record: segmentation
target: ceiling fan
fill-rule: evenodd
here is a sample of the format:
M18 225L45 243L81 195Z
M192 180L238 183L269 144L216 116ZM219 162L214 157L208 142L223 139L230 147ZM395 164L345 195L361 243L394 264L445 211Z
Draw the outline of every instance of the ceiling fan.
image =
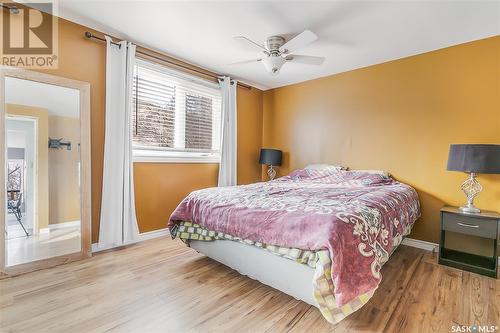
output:
M233 38L244 41L257 48L266 55L263 57L234 63L231 65L257 62L262 62L267 71L272 75L278 75L282 66L287 62L293 62L312 65L320 65L324 62L325 57L291 54L296 50L307 46L319 37L307 29L293 38L287 41L283 36L272 36L267 38L264 46L244 36L238 36Z

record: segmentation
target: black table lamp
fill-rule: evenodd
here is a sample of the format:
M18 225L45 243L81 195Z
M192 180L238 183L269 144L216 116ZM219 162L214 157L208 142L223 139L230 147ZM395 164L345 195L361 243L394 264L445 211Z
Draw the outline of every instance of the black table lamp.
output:
M268 165L269 167L267 173L270 180L273 180L276 175L276 172L273 167L276 166L281 166L282 160L282 151L274 149L261 149L259 163L261 164Z
M467 205L459 208L461 211L469 213L479 213L481 210L474 206L474 199L483 189L481 185L476 178L476 173L495 174L500 174L500 145L486 144L453 144L450 146L447 170L452 171L462 171L470 174L468 179L462 184L461 188L467 197Z

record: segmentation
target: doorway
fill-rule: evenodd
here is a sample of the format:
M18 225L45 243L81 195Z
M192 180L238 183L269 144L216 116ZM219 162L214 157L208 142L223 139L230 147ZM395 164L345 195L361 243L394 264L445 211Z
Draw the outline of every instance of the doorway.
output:
M39 233L38 225L37 204L35 198L37 198L37 158L38 154L36 132L37 134L37 119L30 117L7 117L6 121L7 137L7 204L8 208L6 234L6 240L24 237L29 237Z

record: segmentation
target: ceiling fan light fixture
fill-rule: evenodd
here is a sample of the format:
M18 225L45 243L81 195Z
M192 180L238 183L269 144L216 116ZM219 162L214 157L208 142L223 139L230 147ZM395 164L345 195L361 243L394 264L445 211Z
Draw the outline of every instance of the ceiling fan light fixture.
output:
M277 75L279 72L281 68L286 61L286 59L279 55L273 55L262 59L262 63L263 63L266 70L272 75Z
M303 55L295 55L295 50L300 49L310 44L318 38L314 33L308 30L306 30L287 41L284 37L276 35L268 37L263 45L260 44L244 36L238 36L233 38L244 41L248 44L265 54L265 57L237 62L232 64L243 64L257 62L262 62L266 70L270 75L275 76L279 74L282 67L286 62L290 62L309 65L320 65L324 62L325 58L323 57Z

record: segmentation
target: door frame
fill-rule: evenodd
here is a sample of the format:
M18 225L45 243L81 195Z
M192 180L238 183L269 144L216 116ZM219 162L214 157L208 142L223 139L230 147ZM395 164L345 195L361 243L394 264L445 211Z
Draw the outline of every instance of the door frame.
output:
M0 66L0 169L4 176L0 178L0 255L0 279L7 276L12 276L50 267L90 257L92 255L91 248L91 157L90 134L90 84L85 82L19 68ZM6 266L7 254L5 234L6 214L6 157L5 100L5 77L22 79L70 88L79 90L80 122L80 159L81 171L80 175L81 241L81 251L12 266Z
M39 191L38 190L38 130L39 118L33 117L31 116L15 115L14 116L6 114L5 117L9 120L23 121L32 123L34 131L30 134L33 138L34 143L33 148L34 149L32 159L34 163L31 170L31 177L26 176L23 185L27 185L32 187L31 195L27 195L27 193L23 191L23 198L26 208L26 216L29 216L32 220L33 234L39 233L38 214L38 199L37 201ZM26 156L27 150L25 146L25 161L27 161ZM29 177L31 181L27 181ZM28 226L25 222L26 228Z

